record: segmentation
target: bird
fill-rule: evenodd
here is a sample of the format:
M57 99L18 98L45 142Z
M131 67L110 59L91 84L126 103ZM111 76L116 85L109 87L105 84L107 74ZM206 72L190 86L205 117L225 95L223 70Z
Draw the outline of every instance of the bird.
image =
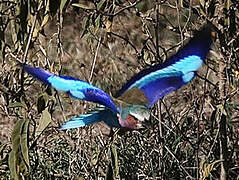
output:
M196 75L199 68L203 65L210 50L213 39L213 29L210 24L206 24L189 40L187 44L180 49L177 53L170 57L164 62L147 68L142 70L126 82L118 92L112 97L101 89L85 81L75 78L67 76L57 75L43 69L30 66L25 63L20 64L25 71L35 78L59 91L65 92L76 99L83 100L99 104L95 109L86 113L73 118L61 125L60 129L63 130L82 127L102 121L110 127L114 127L129 130L137 130L145 127L150 121L150 117L151 109L157 101L172 92L178 89L192 81Z

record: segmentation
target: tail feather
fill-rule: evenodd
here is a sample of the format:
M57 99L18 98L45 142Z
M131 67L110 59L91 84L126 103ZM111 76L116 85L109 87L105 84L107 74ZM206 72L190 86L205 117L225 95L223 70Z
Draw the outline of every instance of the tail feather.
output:
M74 128L83 127L87 125L93 124L101 121L100 116L100 115L99 111L94 111L92 112L88 113L90 114L85 114L81 115L78 117L73 118L68 121L61 126L60 129L62 130Z
M118 121L116 113L111 110L107 108L107 109L100 107L93 111L86 114L81 115L78 117L70 119L70 120L63 124L60 128L60 130L64 130L68 129L81 127L103 121L109 126L112 127L119 127Z

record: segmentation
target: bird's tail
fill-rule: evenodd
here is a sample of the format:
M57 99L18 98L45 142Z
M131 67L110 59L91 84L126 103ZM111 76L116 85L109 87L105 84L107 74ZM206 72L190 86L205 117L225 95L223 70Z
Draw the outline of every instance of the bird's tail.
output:
M83 127L87 125L88 125L103 121L108 125L114 127L118 126L117 125L117 115L115 118L115 113L111 110L107 108L101 106L92 111L87 113L88 114L83 114L78 117L73 118L68 121L61 126L60 129L63 130L74 128Z

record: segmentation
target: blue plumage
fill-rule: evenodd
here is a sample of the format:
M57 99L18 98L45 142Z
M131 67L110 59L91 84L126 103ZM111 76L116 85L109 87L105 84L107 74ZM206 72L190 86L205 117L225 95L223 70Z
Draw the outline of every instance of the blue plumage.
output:
M61 126L60 129L62 130L81 127L88 125L99 122L104 121L108 126L112 127L116 127L120 128L121 127L118 121L117 113L113 112L112 110L107 108L107 109L100 107L102 108L98 108L91 112L86 113L88 114L83 114L78 117L74 118L71 119Z
M22 66L24 70L30 74L34 77L58 90L66 92L70 95L77 99L89 101L101 104L112 109L113 111L118 112L117 108L110 96L106 93L100 89L84 81L74 78L66 76L58 76L54 74L39 68L35 68L24 64Z
M116 97L119 97L129 90L133 88L137 88L142 91L149 102L145 105L151 107L161 98L169 93L178 89L189 82L195 77L195 73L202 65L209 51L212 42L211 31L212 31L210 26L205 26L202 30L197 33L184 47L173 56L167 60L165 62L143 70L136 75L132 78L116 93Z
M81 115L78 117L73 118L68 121L61 126L60 129L63 130L70 129L74 128L83 127L87 125L88 125L99 122L101 121L100 117L98 113L94 114L85 114Z
M103 121L110 127L120 127L130 129L137 129L141 128L143 123L149 121L150 113L150 108L161 98L187 84L194 78L198 69L202 66L209 51L211 44L212 44L211 29L210 25L207 25L200 31L178 52L163 63L143 70L130 79L116 94L116 98L117 105L115 104L110 96L102 90L84 81L74 78L66 76L58 76L39 68L35 68L24 64L22 65L23 69L34 77L58 90L63 91L78 99L94 102L106 106L98 108L93 111L70 120L62 125L61 129L67 129L81 127L98 122Z
M157 101L166 95L178 89L184 85L181 76L169 76L163 78L157 79L153 81L151 81L146 85L140 88L141 92L142 90L149 101L149 103L145 105L149 106L147 107L152 107Z
M50 82L46 80L50 77L54 75L53 74L40 68L35 68L28 65L22 64L23 69L30 74L35 78L41 81L46 84L50 85Z

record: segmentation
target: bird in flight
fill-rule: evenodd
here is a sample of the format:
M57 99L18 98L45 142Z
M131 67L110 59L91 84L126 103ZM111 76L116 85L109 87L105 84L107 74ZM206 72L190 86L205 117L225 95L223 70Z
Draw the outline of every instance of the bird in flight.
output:
M185 46L174 55L169 58L163 63L144 69L134 76L116 93L115 97L112 97L101 89L79 79L67 76L59 76L39 68L32 67L26 64L21 64L23 69L37 79L46 84L51 86L57 90L66 92L71 96L77 99L84 100L100 104L96 109L87 113L71 119L62 125L60 129L68 129L81 127L102 121L111 127L114 127L128 129L139 129L149 122L150 116L150 108L160 99L166 95L180 88L190 82L195 77L198 70L204 62L212 44L212 29L211 25L206 25L194 35Z

